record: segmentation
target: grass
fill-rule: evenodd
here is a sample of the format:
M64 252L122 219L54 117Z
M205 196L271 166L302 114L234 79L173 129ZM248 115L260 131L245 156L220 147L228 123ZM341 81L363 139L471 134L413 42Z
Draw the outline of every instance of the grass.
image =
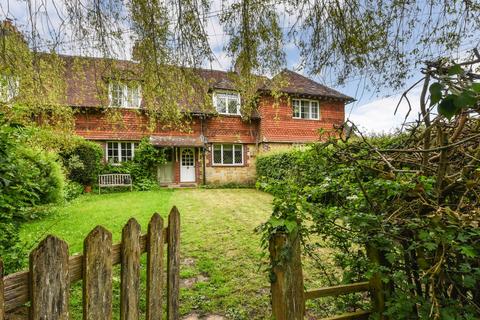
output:
M259 269L261 258L260 237L252 230L268 218L271 212L271 195L250 189L183 189L177 190L163 189L158 191L115 193L103 195L91 195L83 196L69 204L56 209L53 215L45 219L23 225L21 232L21 239L32 249L46 234L53 234L68 242L71 254L83 251L83 240L96 225L101 225L111 231L115 242L119 242L122 227L132 215L138 220L144 233L152 213L157 211L165 218L173 205L177 206L181 215L181 260L188 259L194 262L181 266L181 278L188 278L204 275L207 280L197 283L191 288L181 288L181 311L184 315L193 312L200 314L222 314L228 319L266 319L270 318L269 293L269 283L266 274ZM71 319L81 319L81 284L72 286ZM116 267L114 279L114 294L118 296L119 271ZM115 318L118 319L118 297L114 301ZM145 274L142 275L143 291L145 288ZM141 305L144 311L144 298Z

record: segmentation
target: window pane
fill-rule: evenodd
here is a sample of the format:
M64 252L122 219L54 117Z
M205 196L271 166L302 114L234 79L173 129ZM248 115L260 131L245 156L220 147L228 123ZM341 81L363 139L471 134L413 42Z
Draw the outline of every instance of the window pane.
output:
M309 113L310 105L309 101L301 100L301 118L306 119L310 118L309 117Z
M131 149L132 144L129 142L127 143L121 143L121 151L120 149L121 155L121 161L123 162L132 160L132 147Z
M243 162L243 146L241 145L234 145L234 163L237 164L242 164Z
M127 88L128 94L127 92L128 98L128 107L132 108L136 108L140 107L140 90L139 86L131 86Z
M311 118L314 119L318 119L319 117L319 107L318 102L311 102Z
M298 118L300 117L300 109L299 100L292 100L293 108L293 117Z
M223 145L223 164L233 164L233 145Z
M238 100L236 98L232 99L232 98L228 100L228 113L231 114L238 114Z
M107 147L107 161L111 163L117 163L119 162L118 157L118 143L116 142L108 142Z
M221 158L221 145L214 145L213 148L214 148L213 155L213 163L216 164L220 164L222 163Z
M111 100L110 102L111 106L119 107L123 106L123 85L117 82L113 82L112 84L111 82Z
M226 113L227 111L227 104L226 97L223 95L217 95L216 100L216 108L217 112L222 113Z

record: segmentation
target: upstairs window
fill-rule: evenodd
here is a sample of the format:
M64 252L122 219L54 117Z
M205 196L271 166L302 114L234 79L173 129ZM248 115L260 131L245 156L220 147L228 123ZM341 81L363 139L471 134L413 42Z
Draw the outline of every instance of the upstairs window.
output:
M314 100L300 99L292 99L293 111L293 119L303 119L318 120L320 114L319 109L319 105L318 101Z
M107 161L114 164L117 163L129 161L133 160L135 150L138 146L138 143L134 142L118 142L107 142Z
M243 165L243 146L240 144L213 144L213 165Z
M121 82L116 81L110 83L109 88L110 107L131 108L140 108L141 102L141 90L139 85L132 84L128 84Z
M237 93L232 93L220 92L214 94L213 100L216 111L220 114L231 115L240 115L240 95Z
M5 102L7 102L11 100L17 96L19 92L19 83L18 79L12 76L0 75L0 101Z

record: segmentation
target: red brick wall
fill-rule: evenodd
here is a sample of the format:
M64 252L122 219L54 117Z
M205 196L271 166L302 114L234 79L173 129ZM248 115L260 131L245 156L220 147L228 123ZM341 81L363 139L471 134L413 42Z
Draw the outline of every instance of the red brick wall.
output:
M201 133L201 128L200 119L194 118L185 124L185 128L177 129L163 129L159 126L151 132L148 127L148 118L142 112L135 110L121 110L122 121L112 122L102 109L87 108L83 108L76 114L75 129L77 134L91 140L137 140L154 135L158 135L165 136L169 135L198 137ZM204 120L204 133L209 142L216 142L255 143L258 130L258 120L244 121L238 116L217 116Z
M291 107L286 100L281 102L278 106L274 106L272 97L263 97L259 107L259 112L261 119L243 120L238 116L217 116L209 118L204 121L204 133L208 142L241 143L274 142L311 142L320 140L319 129L333 130L335 124L341 124L344 120L344 102L320 101L320 120L293 119ZM76 117L76 133L88 139L95 140L138 140L153 135L166 135L199 137L201 133L201 123L199 117L187 121L182 129L163 128L159 125L152 131L148 130L148 117L140 111L124 109L120 111L121 121L111 122L103 109L97 108L79 108Z
M258 120L253 119L244 121L240 116L218 116L205 120L205 127L204 131L207 138L208 142L219 142L242 143L255 143L258 132Z
M186 122L184 128L176 130L168 129L162 129L160 125L151 132L148 127L148 118L141 111L124 109L120 111L121 121L109 121L109 117L105 113L103 109L85 108L81 108L75 117L75 130L77 134L87 139L96 140L137 140L154 135L196 136L199 137L200 127L200 123L198 119L194 119Z
M293 109L286 98L275 107L272 98L265 97L260 104L259 111L261 117L260 128L261 140L265 142L312 142L320 140L319 130L322 129L329 131L333 130L335 125L343 123L344 119L344 102L320 101L320 120L293 119Z

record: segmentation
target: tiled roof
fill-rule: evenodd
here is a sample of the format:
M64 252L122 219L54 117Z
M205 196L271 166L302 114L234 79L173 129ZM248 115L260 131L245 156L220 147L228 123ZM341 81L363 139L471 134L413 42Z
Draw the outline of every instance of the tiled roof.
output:
M308 95L313 96L330 98L347 101L347 102L354 101L354 99L335 90L323 85L293 71L285 69L274 77L283 77L282 81L286 81L288 83L285 87L281 88L283 92L294 95Z
M133 61L71 56L61 55L66 67L65 74L67 90L66 99L66 103L72 106L95 107L104 106L108 105L108 101L105 101L107 96L106 91L109 78L114 78L133 79L138 78L139 69L139 65ZM318 83L290 70L284 70L277 76L281 75L288 81L288 85L281 90L292 95L307 95L319 97L332 98L347 101L353 101L353 99L334 90ZM209 90L221 89L219 90L235 90L234 77L235 73L208 69L195 69L199 76L207 82ZM189 112L208 113L214 113L214 110L206 110L202 109L198 106L185 106L185 111ZM259 90L265 91L269 90L269 79L265 77L259 77Z

